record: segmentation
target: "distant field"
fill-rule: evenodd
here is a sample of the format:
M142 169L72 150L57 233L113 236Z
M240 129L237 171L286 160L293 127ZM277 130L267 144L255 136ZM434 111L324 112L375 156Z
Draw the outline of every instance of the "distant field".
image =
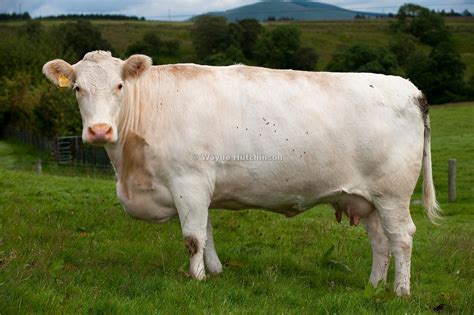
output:
M177 313L358 314L394 314L433 313L435 308L442 313L474 314L474 130L472 126L474 102L433 107L431 111L434 178L445 219L438 227L430 224L419 205L412 206L413 219L417 226L412 264L412 298L397 298L386 290L372 297L363 294L370 271L371 255L366 233L362 227L350 227L345 219L342 225L337 224L332 210L323 205L291 219L276 214L259 211L230 212L217 210L212 212L217 250L225 266L223 274L199 283L186 277L188 261L177 219L162 225L156 225L134 220L126 215L116 199L113 180L71 176L37 175L30 171L15 171L15 169L32 169L37 153L21 146L0 142L0 314L49 313L118 313L122 314ZM450 157L458 160L458 203L447 204L447 161ZM388 286L393 284L393 261ZM413 199L420 200L419 186Z
M361 43L378 46L389 46L392 35L389 29L390 19L382 20L321 21L307 22L279 22L263 23L270 27L281 24L295 24L302 30L302 39L305 45L314 47L321 57L318 66L318 70L324 69L333 54L343 48L354 44ZM122 57L128 46L141 39L145 32L154 31L164 38L176 38L182 41L181 50L177 57L166 57L156 62L161 63L194 62L194 52L190 36L192 23L186 22L129 21L91 21L101 29L105 38L109 40L118 53ZM447 18L447 24L453 32L455 44L467 66L465 75L467 79L474 74L474 18ZM11 22L7 23L0 23L0 32L10 32L20 26L21 22ZM58 25L64 21L44 21L45 25Z

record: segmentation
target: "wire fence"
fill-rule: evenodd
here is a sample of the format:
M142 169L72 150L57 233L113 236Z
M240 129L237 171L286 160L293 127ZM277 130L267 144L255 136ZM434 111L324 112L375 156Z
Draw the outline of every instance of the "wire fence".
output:
M50 152L51 161L60 166L77 166L83 168L88 168L101 170L110 173L114 171L104 148L84 144L81 137L77 136L62 136L49 139L29 130L7 127L2 135L6 139L29 145L39 150ZM43 161L43 163L51 164L48 161Z

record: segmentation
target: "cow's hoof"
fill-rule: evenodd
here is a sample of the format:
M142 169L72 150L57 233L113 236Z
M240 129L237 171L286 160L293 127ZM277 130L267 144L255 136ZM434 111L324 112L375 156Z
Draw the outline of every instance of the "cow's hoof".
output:
M191 269L190 269L188 274L189 274L190 277L197 280L203 280L207 277L206 276L204 269L200 269L199 271L195 271Z
M209 273L214 274L218 274L222 272L223 268L221 262L218 260L206 264L207 270Z
M395 288L395 294L400 297L407 296L411 295L410 294L410 289L402 286L397 286L399 287Z

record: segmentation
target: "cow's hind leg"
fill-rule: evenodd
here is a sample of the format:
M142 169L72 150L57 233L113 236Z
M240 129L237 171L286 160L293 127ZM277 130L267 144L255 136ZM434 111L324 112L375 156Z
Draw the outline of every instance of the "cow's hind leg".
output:
M208 217L207 228L207 238L205 247L204 252L204 258L207 269L210 273L218 273L222 272L222 265L217 255L214 243L213 236L213 231L211 223L210 217Z
M391 252L393 253L395 262L395 272L394 291L399 296L410 294L410 274L412 245L412 241L416 228L409 213L409 202L389 202L386 201L377 203L376 205L385 234L388 238Z
M372 211L368 216L364 218L364 224L370 240L372 251L372 269L370 277L370 281L375 288L381 280L385 283L387 279L387 274L390 260L390 256L389 241L385 234L378 215L377 211Z

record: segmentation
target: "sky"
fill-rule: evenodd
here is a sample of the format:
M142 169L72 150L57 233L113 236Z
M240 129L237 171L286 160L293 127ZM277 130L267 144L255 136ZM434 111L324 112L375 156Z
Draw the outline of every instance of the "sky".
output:
M78 1L72 0L0 0L0 13L29 12L32 17L76 13L93 13L133 15L149 19L170 20L184 20L196 15L212 11L222 11L257 2L259 0L180 0L176 1L168 0L137 0L133 1L119 0L82 0ZM431 9L448 11L453 9L457 12L462 12L465 8L474 14L474 0L421 0L415 1L403 0L399 1L395 0L327 0L322 2L335 5L351 10L382 13L395 13L401 5L407 2L416 3Z

